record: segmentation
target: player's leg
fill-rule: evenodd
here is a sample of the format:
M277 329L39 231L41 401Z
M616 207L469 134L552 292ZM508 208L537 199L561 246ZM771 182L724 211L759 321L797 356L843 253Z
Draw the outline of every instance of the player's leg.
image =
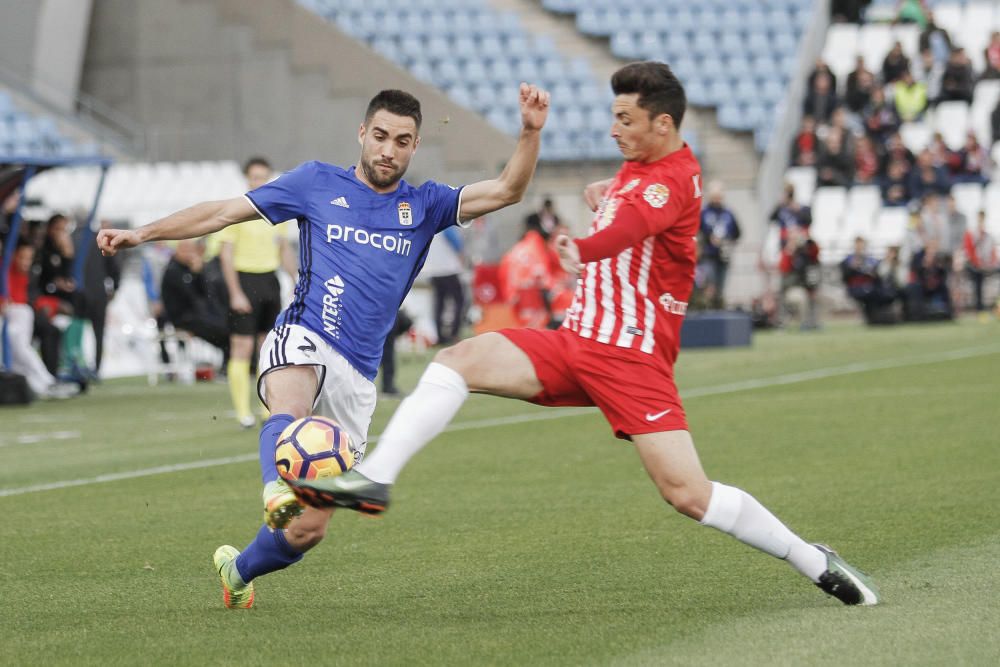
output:
M311 509L301 524L290 532L281 528L303 511L285 483L279 479L274 460L275 445L282 431L294 420L309 415L317 393L318 381L316 369L312 366L286 366L273 369L266 373L265 396L272 413L261 429L259 444L259 456L264 485L265 521L254 540L241 552L228 545L220 546L214 556L213 561L222 581L225 605L230 608L249 608L253 603L253 580L261 575L284 568L301 560L303 553L321 540L329 513Z
M749 545L773 556L787 561L798 571L829 593L847 604L875 604L878 600L878 592L866 576L850 566L830 550L806 543L794 533L752 496L737 488L709 481L703 470L689 432L685 429L632 436L641 461L663 498L679 512L709 526L724 532Z
M375 450L353 470L339 477L292 484L301 499L311 506L341 506L369 513L380 513L388 507L390 487L407 462L431 440L444 430L466 399L470 391L520 399L530 399L542 392L542 386L526 353L501 333L486 333L441 350L425 371L414 391L402 401L382 435Z
M230 357L227 367L227 381L234 410L239 424L245 428L251 428L255 422L250 405L250 360L254 350L254 336L234 333L230 337Z

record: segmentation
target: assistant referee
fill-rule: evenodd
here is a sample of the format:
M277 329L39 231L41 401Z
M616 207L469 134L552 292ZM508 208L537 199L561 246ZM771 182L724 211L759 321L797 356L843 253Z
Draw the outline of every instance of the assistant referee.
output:
M294 280L298 266L289 246L285 223L272 225L261 218L238 225L231 225L219 233L221 266L229 294L230 357L227 368L228 383L237 420L243 428L255 427L256 421L251 409L251 388L256 386L251 381L250 364L252 355L257 353L267 333L271 330L282 307L279 281L277 271L280 265ZM246 162L244 169L248 190L255 189L271 181L272 169L269 162L261 157L253 157Z

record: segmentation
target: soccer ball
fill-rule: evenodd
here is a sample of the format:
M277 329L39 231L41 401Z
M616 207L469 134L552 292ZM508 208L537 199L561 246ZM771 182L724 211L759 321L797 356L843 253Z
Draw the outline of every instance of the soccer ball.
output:
M275 453L276 466L280 475L287 479L313 479L338 476L352 467L355 461L354 450L347 432L338 424L332 420L317 416L311 416L294 421L283 431L278 440Z

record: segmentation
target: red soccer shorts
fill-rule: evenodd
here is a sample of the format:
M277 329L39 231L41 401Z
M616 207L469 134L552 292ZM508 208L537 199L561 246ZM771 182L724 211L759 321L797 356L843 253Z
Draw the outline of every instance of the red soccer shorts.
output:
M605 416L617 437L626 439L639 434L688 429L684 412L673 378L672 368L662 359L637 350L625 349L581 338L570 330L502 329L500 333L526 353L543 388L530 402L548 406L597 406Z

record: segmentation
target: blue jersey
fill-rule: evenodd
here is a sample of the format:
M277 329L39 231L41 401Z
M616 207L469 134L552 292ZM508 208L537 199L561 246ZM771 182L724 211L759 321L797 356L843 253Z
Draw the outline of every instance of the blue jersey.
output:
M368 379L375 379L385 340L393 325L398 309L423 264L434 234L458 222L460 189L430 181L416 188L402 180L394 192L378 194L356 177L354 170L315 161L305 163L245 195L262 217L274 225L293 218L299 222L300 272L292 303L279 317L275 327L297 324L316 332Z

